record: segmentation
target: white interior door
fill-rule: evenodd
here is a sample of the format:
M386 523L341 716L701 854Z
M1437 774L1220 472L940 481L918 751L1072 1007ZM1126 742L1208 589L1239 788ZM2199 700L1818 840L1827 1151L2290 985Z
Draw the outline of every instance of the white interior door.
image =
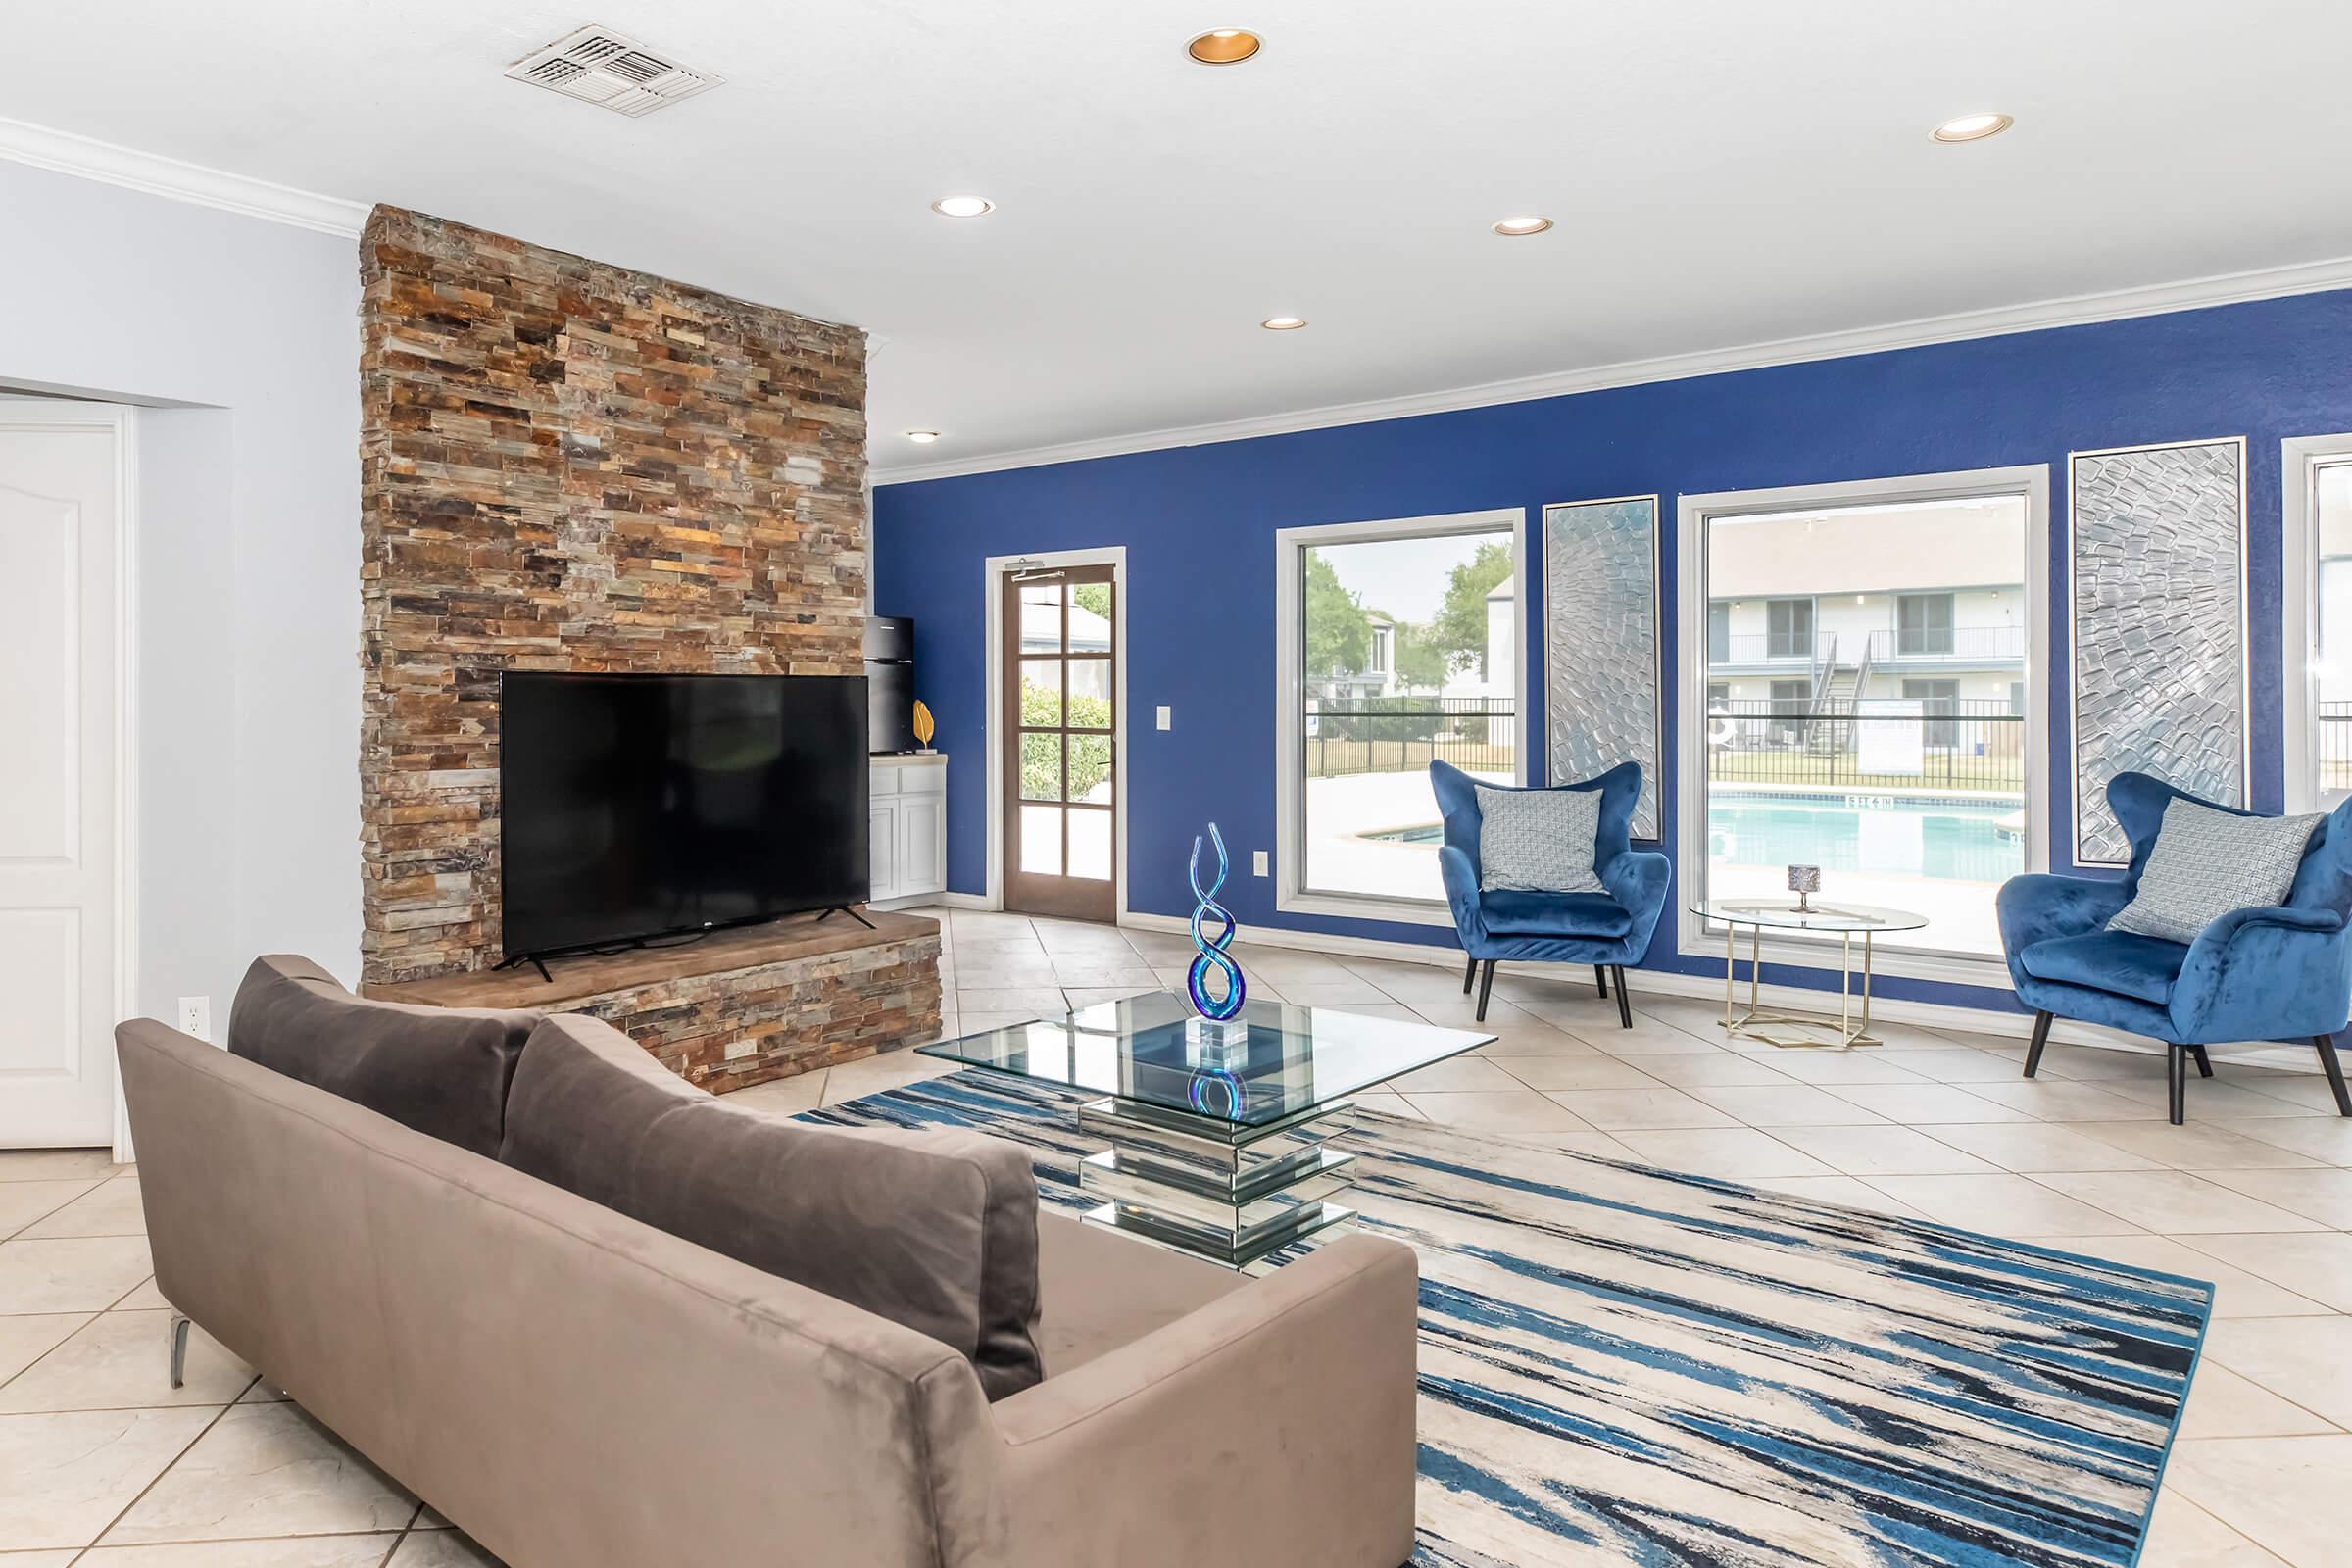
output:
M0 1147L97 1146L114 1142L113 1028L117 1004L118 507L120 426L109 409L0 402L0 580L10 588L10 611L0 621Z

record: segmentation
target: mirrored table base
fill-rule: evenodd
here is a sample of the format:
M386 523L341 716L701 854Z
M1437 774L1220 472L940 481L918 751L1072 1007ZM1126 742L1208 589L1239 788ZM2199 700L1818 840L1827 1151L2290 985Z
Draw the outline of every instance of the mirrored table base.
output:
M1353 1210L1329 1200L1348 1189L1356 1154L1328 1148L1328 1140L1347 1129L1342 1115L1354 1107L1348 1099L1332 1101L1264 1127L1245 1127L1114 1097L1084 1102L1077 1115L1081 1133L1109 1139L1110 1148L1081 1160L1080 1190L1104 1201L1085 1214L1085 1220L1239 1270L1258 1272L1270 1254L1352 1220Z

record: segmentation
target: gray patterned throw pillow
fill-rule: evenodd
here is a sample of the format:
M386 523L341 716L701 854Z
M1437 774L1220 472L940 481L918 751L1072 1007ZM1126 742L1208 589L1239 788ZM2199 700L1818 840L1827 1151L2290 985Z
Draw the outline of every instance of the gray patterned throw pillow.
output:
M1601 790L1550 789L1512 790L1479 787L1476 792L1481 813L1481 886L1483 891L1606 892L1594 871L1597 830L1602 798Z
M2109 921L2107 929L2188 944L2216 918L2238 908L2277 906L2286 900L2320 814L2280 817L2241 816L2176 797L2168 805L2132 902Z

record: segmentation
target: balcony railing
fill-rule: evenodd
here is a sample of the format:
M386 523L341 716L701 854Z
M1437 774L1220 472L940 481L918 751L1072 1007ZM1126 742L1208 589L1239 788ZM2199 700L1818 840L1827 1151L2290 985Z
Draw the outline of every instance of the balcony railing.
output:
M2320 786L2325 791L2352 791L2352 702L2325 701L2320 704L2317 745L2319 757Z
M1304 729L1305 770L1309 778L1423 771L1434 758L1469 771L1509 774L1515 765L1515 701L1507 698L1397 697L1394 698L1311 699L1306 706Z
M1971 627L1917 627L1870 632L1871 662L1924 659L1995 660L2022 660L2026 652L2025 628L2017 625Z
M1851 664L1860 662L1867 648L1870 662L1937 659L2022 661L2026 653L2026 629L2014 624L1993 626L1894 628L1828 630L1802 635L1773 633L1721 635L1710 638L1709 661L1715 666L1767 663L1805 664L1815 662Z
M1761 701L1716 702L1708 710L1709 778L1717 784L1765 783L1870 789L1935 788L2008 793L2024 789L2024 719L1996 701L1930 701L1925 715L1810 715L1792 705Z

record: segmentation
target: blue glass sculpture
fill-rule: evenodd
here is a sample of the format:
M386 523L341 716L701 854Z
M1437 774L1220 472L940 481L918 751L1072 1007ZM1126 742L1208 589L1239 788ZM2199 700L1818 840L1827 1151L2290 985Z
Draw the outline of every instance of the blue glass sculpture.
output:
M1191 933L1198 955L1188 969L1188 993L1193 1005L1202 1017L1216 1021L1231 1020L1240 1013L1246 998L1246 985L1239 965L1227 953L1238 927L1230 912L1215 902L1215 895L1222 887L1230 870L1227 853L1217 826L1213 822L1208 825L1208 837L1217 852L1216 878L1203 890L1200 879L1201 838L1196 837L1190 863L1190 882L1199 902L1191 921ZM1211 997L1206 985L1211 970L1222 971L1226 981L1223 997ZM1223 922L1222 933L1212 938L1204 934L1204 923L1212 918Z

